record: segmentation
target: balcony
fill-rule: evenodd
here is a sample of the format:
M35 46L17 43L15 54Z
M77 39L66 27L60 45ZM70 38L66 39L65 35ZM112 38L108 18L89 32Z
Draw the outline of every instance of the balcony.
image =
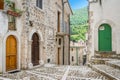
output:
M71 35L64 32L56 32L56 36L69 36Z
M56 36L65 36L65 33L63 32L56 32Z

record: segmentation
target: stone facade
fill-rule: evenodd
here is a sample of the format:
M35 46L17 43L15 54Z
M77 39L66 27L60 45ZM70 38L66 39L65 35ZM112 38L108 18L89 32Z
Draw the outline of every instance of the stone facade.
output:
M37 33L39 40L39 65L42 65L49 62L53 64L57 64L58 57L57 48L60 47L61 48L60 55L60 64L63 64L63 59L65 56L65 60L66 59L64 63L67 64L68 64L69 50L69 17L71 13L72 15L71 9L69 5L69 2L65 3L64 14L64 20L66 24L63 28L62 25L62 4L62 0L42 0L42 9L36 6L37 2L37 0L11 0L15 3L15 7L21 10L22 10L22 15L19 17L15 17L16 21L15 22L16 26L16 30L8 30L8 17L5 10L7 9L0 10L0 32L0 54L0 72L6 72L6 40L9 35L13 35L16 38L17 42L17 68L15 68L19 70L21 69L25 69L34 67L32 61L32 50L33 38L33 34ZM58 19L57 15L58 10L61 13L60 18L60 32L58 33L65 33L62 36L57 34L57 25L58 25L57 21ZM58 39L61 38L61 44L59 47L58 42L59 43ZM62 28L67 29L66 32L62 32ZM5 5L4 5L5 7L7 6ZM62 53L64 52L65 54ZM62 56L65 55L64 57Z
M72 42L71 40L70 45L70 65L81 65L83 63L83 59L84 49L86 49L86 43L84 41L76 42ZM86 51L86 53L87 53L87 52Z
M108 24L111 28L111 40L112 50L110 51L114 51L118 54L120 54L119 44L120 44L119 40L120 40L118 33L119 35L119 28L120 30L119 25L120 20L119 17L119 12L120 10L119 5L120 1L118 0L113 1L113 0L89 0L90 4L89 2L89 22L90 26L89 31L89 50L91 54L91 56L94 56L95 52L95 51L99 51L99 33L98 29L99 30L101 25L104 24Z

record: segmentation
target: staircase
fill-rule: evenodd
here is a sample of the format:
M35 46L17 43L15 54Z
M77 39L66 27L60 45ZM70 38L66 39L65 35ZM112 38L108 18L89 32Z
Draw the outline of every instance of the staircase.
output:
M91 63L94 64L105 64L106 61L116 60L120 59L120 54L116 54L116 52L114 51L105 51L107 52L103 51L95 51L95 54L93 58L91 59Z
M96 53L94 57L94 59L93 57L90 64L87 64L94 70L104 75L109 78L111 79L109 80L120 80L120 54L116 54L116 52L100 52L96 51Z

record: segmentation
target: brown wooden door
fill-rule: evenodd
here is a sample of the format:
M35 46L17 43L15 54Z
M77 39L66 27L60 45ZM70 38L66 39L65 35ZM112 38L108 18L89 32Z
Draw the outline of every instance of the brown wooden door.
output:
M3 11L4 7L4 0L0 0L0 9L2 9Z
M32 60L33 66L38 65L39 65L39 38L37 34L38 33L34 33L32 37L33 42L32 43Z
M58 48L58 66L60 63L60 50L62 49Z
M17 69L17 43L15 37L11 35L11 36L8 37L6 43L6 71L14 70Z

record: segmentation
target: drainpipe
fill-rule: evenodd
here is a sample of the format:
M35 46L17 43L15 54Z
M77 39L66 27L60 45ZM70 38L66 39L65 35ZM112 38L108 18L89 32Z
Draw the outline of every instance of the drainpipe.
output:
M64 2L64 0L62 0L62 32L65 33L65 29L64 22L64 7L65 3L68 3L68 0ZM65 47L64 43L64 39L65 39L63 35L63 65L64 63L65 58L64 60L65 57L64 54L65 56L64 49L64 45Z
M69 17L69 46L68 57L69 62L68 63L70 66L70 14Z
M64 34L64 0L62 0L62 31ZM64 35L63 37L63 66L64 64Z
M62 0L62 32L64 32L64 0Z

